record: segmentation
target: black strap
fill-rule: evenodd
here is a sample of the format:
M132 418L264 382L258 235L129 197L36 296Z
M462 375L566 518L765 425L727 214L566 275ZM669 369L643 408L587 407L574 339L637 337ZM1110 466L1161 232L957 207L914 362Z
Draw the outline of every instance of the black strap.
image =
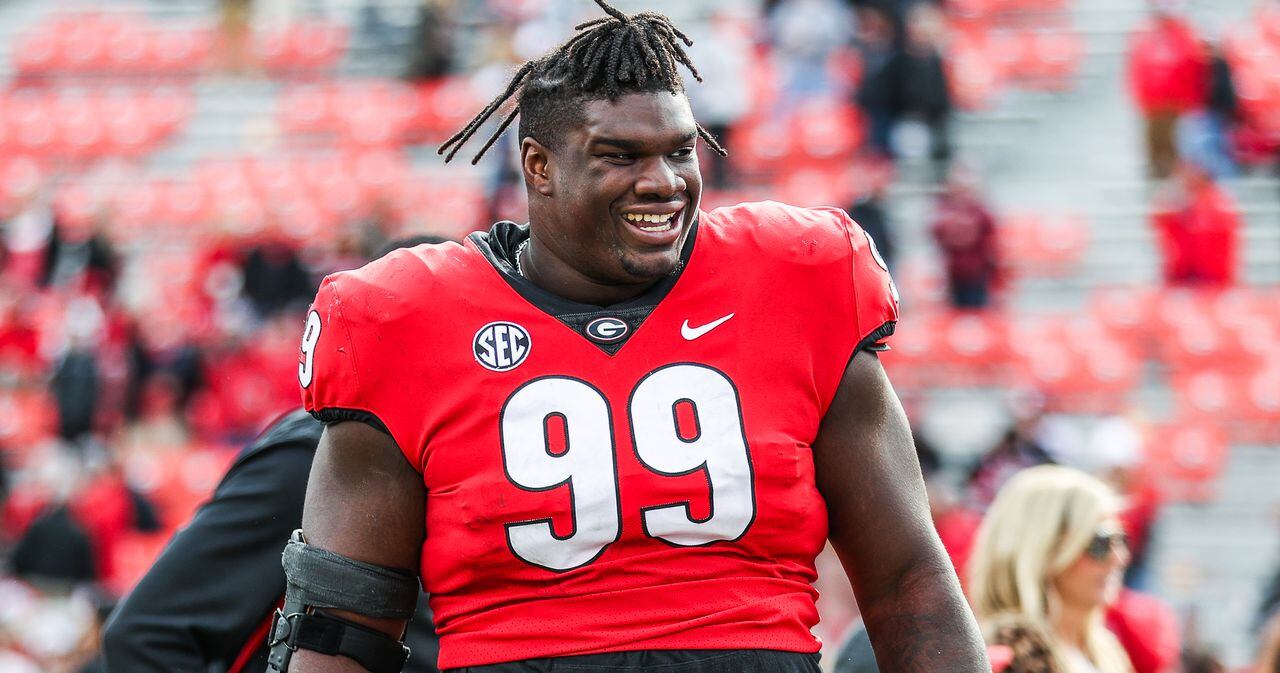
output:
M410 619L415 611L419 587L417 576L411 572L362 562L304 543L300 529L293 534L282 555L282 563L287 581L287 596L296 598L309 608L333 608L353 611L375 618Z
M400 673L411 651L400 642L382 633L320 613L303 614L297 613L286 616L277 611L277 620L270 644L284 643L289 651L304 649L327 655L338 655L348 657L373 673Z

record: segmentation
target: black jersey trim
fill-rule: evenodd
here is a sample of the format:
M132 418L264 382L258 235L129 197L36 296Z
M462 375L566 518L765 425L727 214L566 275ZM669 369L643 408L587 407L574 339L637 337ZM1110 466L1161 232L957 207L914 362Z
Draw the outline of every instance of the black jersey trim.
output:
M340 422L354 421L363 423L389 436L394 437L386 425L375 415L369 412L355 409L332 407L309 412L311 416L327 425Z
M487 231L471 233L468 237L508 284L522 296L543 311L558 318L563 315L578 314L609 314L642 307L652 309L667 295L677 282L693 253L699 226L699 218L695 217L681 250L679 266L675 271L638 296L615 304L604 306L578 302L561 297L534 284L517 272L515 261L515 252L530 236L529 225L506 221L497 222Z
M874 331L862 339L852 353L855 355L859 352L864 350L876 352L880 352L889 350L889 346L878 342L895 334L896 328L896 321L887 321Z
M530 236L529 225L506 221L497 222L487 231L472 233L467 237L508 285L523 298L542 312L555 318L581 336L585 340L611 356L616 355L639 329L644 321L677 284L693 254L699 227L699 216L695 216L681 251L679 264L676 270L637 297L607 306L601 306L573 301L550 292L534 284L517 272L514 253ZM625 338L609 343L598 343L585 335L586 324L603 317L613 317L625 321L630 328Z

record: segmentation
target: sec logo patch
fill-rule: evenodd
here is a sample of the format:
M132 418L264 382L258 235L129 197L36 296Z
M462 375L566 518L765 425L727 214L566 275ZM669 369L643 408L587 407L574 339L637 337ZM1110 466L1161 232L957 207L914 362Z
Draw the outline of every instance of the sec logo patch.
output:
M531 348L531 339L527 331L521 326L508 322L492 322L482 327L476 332L473 342L473 353L477 362L489 370L500 372L509 371L519 366L527 357Z
M614 317L603 317L590 321L584 329L584 333L593 341L600 343L614 343L624 338L629 331L629 326L625 321Z

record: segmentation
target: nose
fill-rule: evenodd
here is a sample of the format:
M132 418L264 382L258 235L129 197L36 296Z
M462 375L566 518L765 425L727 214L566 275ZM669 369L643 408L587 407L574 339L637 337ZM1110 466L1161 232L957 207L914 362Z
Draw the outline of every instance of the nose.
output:
M687 189L685 179L673 171L664 157L654 157L644 168L636 182L635 189L637 195L655 200L668 200Z

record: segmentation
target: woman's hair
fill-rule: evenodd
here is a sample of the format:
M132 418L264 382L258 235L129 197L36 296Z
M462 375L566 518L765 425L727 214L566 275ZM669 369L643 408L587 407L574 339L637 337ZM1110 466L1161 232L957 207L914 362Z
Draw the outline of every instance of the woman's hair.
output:
M1015 620L1041 630L1051 643L1055 642L1047 625L1053 599L1049 590L1052 580L1082 555L1102 521L1119 512L1119 499L1107 485L1086 473L1067 467L1050 465L1028 468L1013 477L1000 491L980 526L968 570L970 602L980 622ZM1103 625L1101 610L1092 616L1087 641L1090 657L1102 673L1127 673L1132 670L1126 655ZM1055 645L1055 655L1059 662L1065 662Z

